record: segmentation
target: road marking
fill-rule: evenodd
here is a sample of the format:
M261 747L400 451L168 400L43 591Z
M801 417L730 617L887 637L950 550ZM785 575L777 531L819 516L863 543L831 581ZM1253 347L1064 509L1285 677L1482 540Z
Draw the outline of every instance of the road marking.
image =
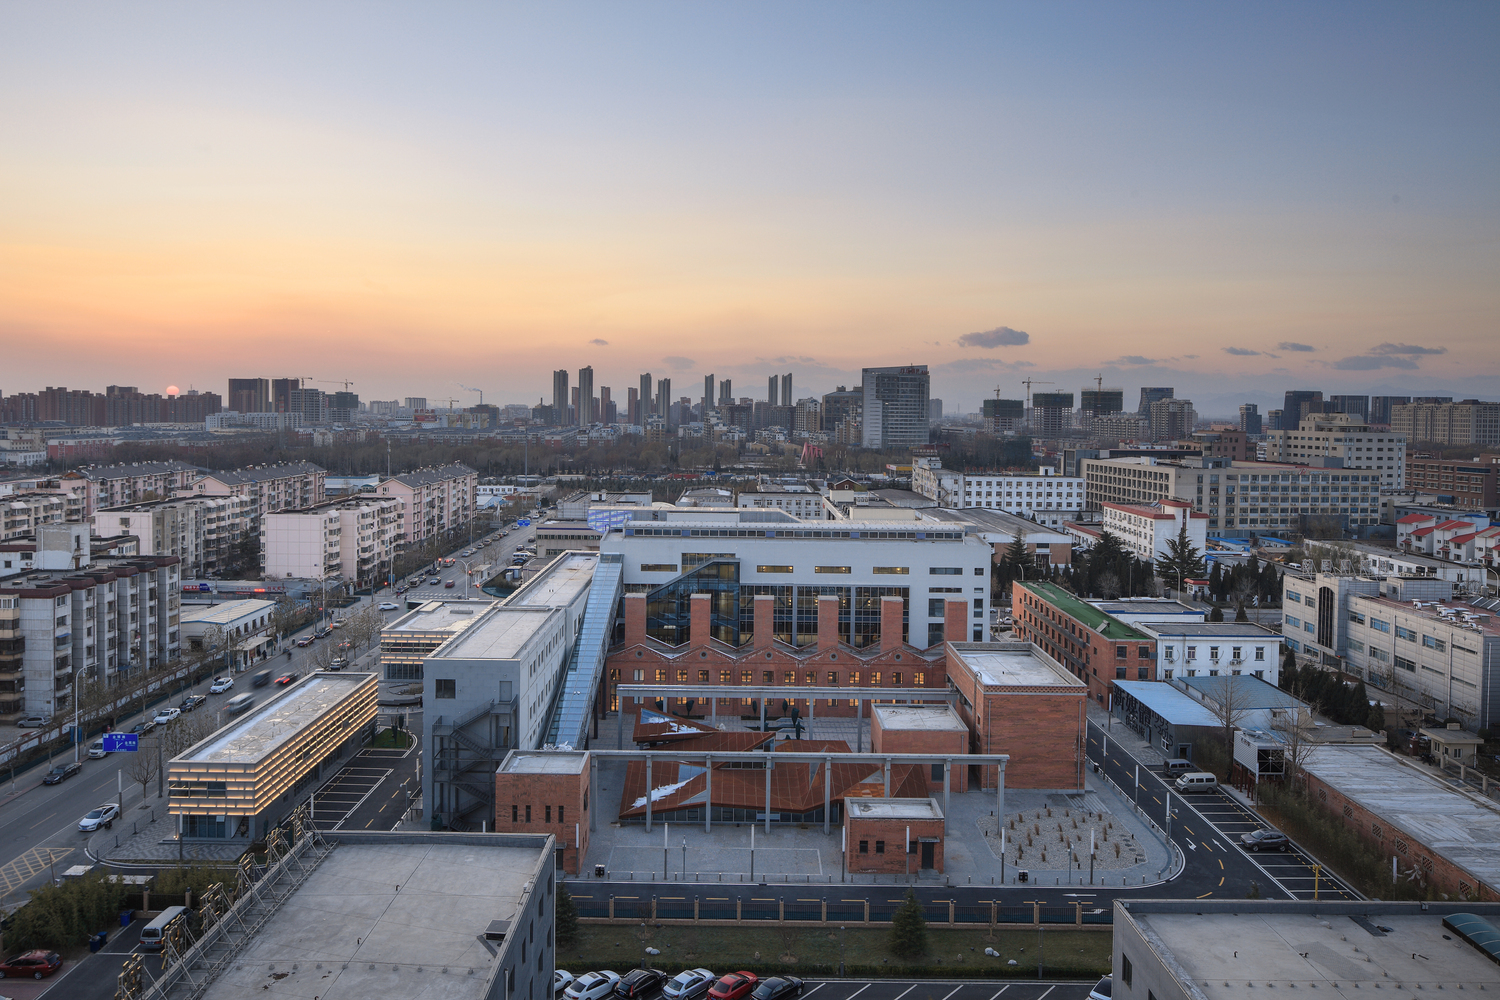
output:
M1209 893L1205 893L1197 897L1195 897L1200 899L1205 898L1213 894L1211 890Z
M942 998L942 1000L948 1000L956 993L964 987L958 986L953 989L949 994Z
M3 895L7 895L42 870L63 859L73 852L74 848L33 848L0 868L0 887L4 890Z
M861 987L848 997L847 1000L852 1000L871 985L871 983L867 983Z
M820 983L811 989L806 991L803 995L806 996L816 992L816 990L821 988L827 983Z
M1226 868L1222 859L1219 859L1219 863L1222 871Z
M1049 987L1046 991L1037 998L1037 1000L1045 1000L1045 997L1057 987L1054 985Z
M50 814L42 820L35 824L30 827L30 829L34 829L39 826L56 816L58 814L55 812Z
M1007 990L1009 989L1010 984L1003 987L992 996L989 1000L997 1000L998 997Z
M913 984L895 998L892 1000L899 1000L914 989L917 984L913 982Z
M1222 875L1219 884L1219 886L1223 886L1225 881L1225 877L1223 876Z

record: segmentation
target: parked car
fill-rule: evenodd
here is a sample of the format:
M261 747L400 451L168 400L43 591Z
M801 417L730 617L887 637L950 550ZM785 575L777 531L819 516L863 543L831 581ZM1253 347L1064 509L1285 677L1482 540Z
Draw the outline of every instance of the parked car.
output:
M1278 831L1267 829L1260 829L1242 834L1241 840L1246 849L1252 852L1267 850L1289 851L1290 846L1289 841L1286 835Z
M347 657L339 656L332 659L329 664L328 669L336 671L341 670L348 666L349 662Z
M324 638L331 634L332 630L329 626L325 625L315 630L314 634L314 638Z
M190 712L207 700L205 696L197 694L191 694L185 697L179 708L181 712Z
M663 995L670 1000L693 1000L704 995L715 982L714 974L706 968L697 968L683 971L670 979L663 987Z
M804 986L803 980L789 976L765 978L751 994L753 1000L784 1000L788 998L798 996L803 992Z
M210 694L220 694L228 691L233 688L234 684L233 678L228 676L221 676L215 678L210 687Z
M573 983L564 990L564 997L568 1000L599 1000L611 994L615 986L620 980L619 975L611 971L590 972L577 977Z
M296 639L296 646L300 648L308 646L315 640L316 636L314 635L306 635Z
M299 678L299 673L294 671L283 675L277 678L275 682L277 686L285 686L289 685Z
M1112 1000L1112 976L1106 975L1090 990L1088 1000Z
M0 964L0 978L28 976L38 980L55 973L62 966L62 960L58 953L41 949L24 952Z
M57 784L81 772L83 766L78 762L67 762L57 765L47 772L42 782L48 785Z
M638 968L626 973L614 987L614 996L620 1000L644 1000L660 993L666 981L666 973L660 970L647 968Z
M760 982L756 974L746 971L723 975L709 990L709 996L715 1000L741 1000L752 992Z
M92 759L99 759L104 757L110 752L105 749L104 741L101 739L95 741L89 745L88 752L88 756Z
M399 606L392 602L384 602L378 605L379 610L384 611L388 611L399 610Z
M95 832L100 826L111 828L114 820L118 817L120 809L118 803L108 802L92 810L81 819L78 825L80 832Z
M36 715L32 715L21 718L16 724L19 728L43 728L50 724L51 720L49 716Z
M144 736L156 727L154 720L147 719L136 723L131 729L130 732L139 736Z
M574 982L575 978L571 973L566 970L560 969L554 969L553 988L554 994L558 993L564 990Z
M159 709L153 720L158 725L164 725L176 720L181 714L181 710L175 707L168 707Z

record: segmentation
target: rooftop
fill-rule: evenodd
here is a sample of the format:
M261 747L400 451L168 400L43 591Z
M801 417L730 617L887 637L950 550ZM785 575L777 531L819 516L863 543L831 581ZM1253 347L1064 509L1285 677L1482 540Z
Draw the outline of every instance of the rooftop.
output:
M1083 683L1054 663L1029 642L1007 642L1003 643L949 643L950 648L985 686L1020 687L1050 686L1084 688Z
M578 774L583 773L587 758L587 753L582 751L561 751L529 752L512 750L506 757L499 769L501 773L524 774Z
M1461 791L1379 747L1327 745L1311 750L1304 769L1369 812L1400 828L1438 854L1490 885L1500 884L1500 807Z
M1211 710L1171 684L1161 681L1136 681L1114 680L1114 689L1127 694L1172 725L1222 728L1222 723Z
M477 618L473 624L432 652L429 656L456 659L510 659L517 655L528 640L542 628L553 615L562 613L558 608L516 608L500 606L489 610Z
M874 710L882 730L918 730L967 732L967 728L949 705L885 705L875 704Z
M557 556L534 577L510 595L504 602L506 606L561 607L569 605L586 591L592 581L594 572L599 563L599 554L595 552L568 551Z
M1380 613L1376 609L1382 609L1392 614L1401 614L1457 628L1466 628L1478 635L1500 637L1500 625L1492 612L1458 601L1400 601L1372 595L1354 594L1353 597L1362 603L1356 610L1368 613Z
M225 602L220 604L191 609L183 608L180 619L182 624L197 623L227 625L247 617L270 611L275 606L275 602L266 600L246 599Z
M895 819L899 820L930 819L940 820L944 817L941 809L933 799L878 799L855 797L847 797L844 801L850 819Z
M989 534L1003 535L1007 539L1012 539L1019 533L1024 540L1034 540L1042 536L1050 536L1054 541L1064 542L1068 540L1066 532L1060 527L1047 526L1018 515L1001 510L971 507L959 509L933 507L923 511L924 517L943 522L972 524L979 531Z
M483 612L496 605L495 601L487 600L455 601L451 600L432 600L394 619L382 628L382 633L399 632L428 632L447 631L458 632L470 625Z
M1237 637L1252 637L1263 640L1280 640L1280 635L1265 627L1252 622L1214 622L1192 621L1188 622L1168 620L1162 621L1145 620L1139 623L1141 627L1148 630L1192 637L1202 637L1207 639Z
M1308 707L1297 698L1262 679L1248 674L1234 675L1179 677L1170 682L1175 686L1181 686L1215 701L1223 701L1225 689L1232 685L1230 698L1237 709L1252 710L1271 708L1281 708Z
M460 479L470 475L477 475L476 471L461 463L455 463L444 467L422 469L392 477L394 481L410 487L434 484L456 479Z
M375 674L319 671L305 678L242 715L174 759L183 761L222 764L256 764L310 723L318 719L344 701L358 696L363 685L376 685Z
M1130 625L1111 616L1060 587L1051 583L1033 582L1019 582L1014 585L1029 590L1037 596L1107 639L1132 641L1147 640L1148 636Z
M1205 613L1202 609L1192 607L1174 599L1148 598L1143 597L1112 600L1092 600L1087 603L1110 615L1128 614L1137 615L1149 613L1169 616L1190 615L1201 621ZM1174 627L1178 624L1173 622Z
M206 992L207 1000L242 1000L268 996L322 997L327 1000L395 995L420 996L427 1000L480 1000L487 995L497 959L483 943L486 927L495 919L516 920L531 881L539 876L541 848L395 841L391 843L341 843L261 928Z

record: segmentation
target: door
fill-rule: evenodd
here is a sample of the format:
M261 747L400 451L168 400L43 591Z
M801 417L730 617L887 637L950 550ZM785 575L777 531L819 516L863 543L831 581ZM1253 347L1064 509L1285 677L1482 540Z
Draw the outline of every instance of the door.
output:
M928 870L935 868L935 844L931 842L921 842L921 869Z

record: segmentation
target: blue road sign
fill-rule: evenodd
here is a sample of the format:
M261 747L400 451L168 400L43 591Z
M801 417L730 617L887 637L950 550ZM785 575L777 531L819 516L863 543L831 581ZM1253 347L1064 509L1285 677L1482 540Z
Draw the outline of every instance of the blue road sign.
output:
M522 518L517 520L518 527L529 527L531 523L529 519Z
M105 752L136 752L139 748L139 735L134 733L108 733L103 735L103 743Z

